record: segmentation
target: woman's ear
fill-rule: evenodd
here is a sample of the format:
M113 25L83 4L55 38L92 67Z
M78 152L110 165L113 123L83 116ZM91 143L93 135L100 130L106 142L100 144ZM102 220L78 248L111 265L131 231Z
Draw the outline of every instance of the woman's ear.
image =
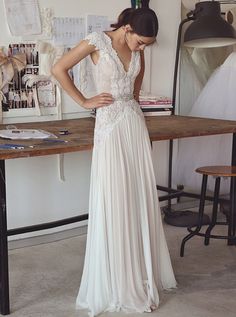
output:
M124 26L125 33L126 32L131 32L132 30L131 26L128 24Z

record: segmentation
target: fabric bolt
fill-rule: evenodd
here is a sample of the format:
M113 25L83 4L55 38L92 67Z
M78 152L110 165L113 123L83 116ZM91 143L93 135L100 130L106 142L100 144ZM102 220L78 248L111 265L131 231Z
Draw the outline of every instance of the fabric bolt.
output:
M135 79L140 69L140 52L133 52L129 68L127 72L113 47L111 39L105 32L89 34L85 39L99 51L99 61L93 68L94 79L97 84L97 93L110 92L115 100L111 105L97 108L91 174L88 230L86 250L83 273L76 303L77 309L87 309L91 317L106 311L141 312L149 312L159 304L159 296L158 291L162 289L170 289L176 287L176 283L164 234L156 187L151 151L150 141L143 114L138 103L132 98Z

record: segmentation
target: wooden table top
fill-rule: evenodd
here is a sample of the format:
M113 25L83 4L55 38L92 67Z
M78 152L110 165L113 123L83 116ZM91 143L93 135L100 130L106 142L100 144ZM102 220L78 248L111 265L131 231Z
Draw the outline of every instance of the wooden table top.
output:
M93 138L95 119L90 117L88 118L84 118L64 120L27 123L22 123L16 124L16 127L20 129L41 129L57 135L59 139L69 141L66 143L46 142L42 140L12 140L0 139L0 144L21 144L27 146L32 145L35 147L31 148L27 147L23 149L0 149L0 159L9 159L27 157L50 155L87 150L91 150L93 146ZM146 117L146 121L151 141L166 140L180 138L199 136L221 134L232 133L236 133L236 121L191 117L174 115L172 116L160 116ZM63 128L69 131L69 135L60 135L59 133ZM0 129L6 129L6 125L0 125Z

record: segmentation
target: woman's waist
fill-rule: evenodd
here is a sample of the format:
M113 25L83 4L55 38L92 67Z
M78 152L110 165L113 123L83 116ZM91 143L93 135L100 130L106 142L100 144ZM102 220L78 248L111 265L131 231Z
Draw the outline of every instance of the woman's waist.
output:
M133 94L129 94L117 95L113 94L112 97L113 95L114 102L117 102L122 101L120 102L130 101L134 100L134 96Z
M97 108L97 116L99 119L100 115L103 118L107 116L111 118L115 118L123 113L134 111L138 113L142 112L142 111L139 104L134 98L134 97L123 96L123 98L120 98L114 99L113 103L109 105Z
M106 112L111 110L112 111L118 111L126 108L133 107L140 107L138 102L135 100L133 95L131 96L123 95L125 96L120 96L114 97L113 95L113 101L111 104L107 105L97 108L97 110L104 111Z
M117 101L129 101L134 99L134 96L132 90L124 91L125 90L102 89L97 89L97 94L106 93L111 94L114 100L114 102Z

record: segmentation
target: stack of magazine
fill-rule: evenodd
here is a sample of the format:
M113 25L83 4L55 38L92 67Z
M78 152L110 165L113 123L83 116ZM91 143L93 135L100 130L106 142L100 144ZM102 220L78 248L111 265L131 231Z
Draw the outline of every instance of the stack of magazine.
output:
M172 104L172 100L168 97L155 95L147 94L140 94L139 99L139 103L142 110L144 114L144 116L152 116L171 115L172 113L172 108L173 108Z

